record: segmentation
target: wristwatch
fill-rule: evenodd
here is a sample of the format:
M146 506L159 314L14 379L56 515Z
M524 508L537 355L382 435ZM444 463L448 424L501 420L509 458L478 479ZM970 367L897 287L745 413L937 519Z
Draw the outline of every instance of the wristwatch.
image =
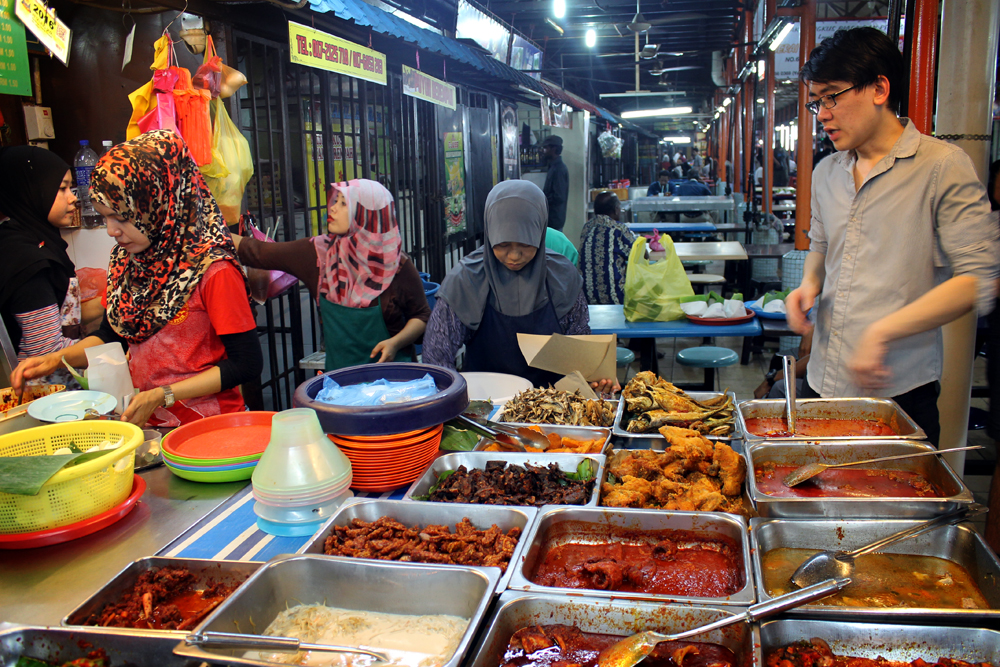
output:
M768 381L769 386L773 386L776 382L775 378L778 372L778 369L770 369L765 375L765 381Z
M170 385L166 385L161 387L163 391L164 395L164 407L169 408L173 406L175 402L175 397L172 389Z

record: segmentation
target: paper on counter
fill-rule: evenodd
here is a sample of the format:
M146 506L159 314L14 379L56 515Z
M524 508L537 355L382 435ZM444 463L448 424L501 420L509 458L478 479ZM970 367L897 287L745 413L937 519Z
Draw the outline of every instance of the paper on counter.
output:
M691 301L689 302L684 302L680 303L680 307L685 314L694 317L702 317L709 307L706 301Z
M116 399L117 403L116 412L121 413L127 408L123 403L123 397L131 397L135 392L129 370L129 366L121 343L114 342L88 348L84 351L88 361L88 367L85 375L88 381L90 390L108 393Z
M724 316L726 318L732 318L743 317L747 314L744 306L744 302L740 300L735 300L727 299L723 302Z
M616 353L617 339L616 335L587 335L569 336L558 334L549 335L517 334L520 349L529 366L568 376L578 370L588 382L616 377Z
M726 317L723 303L715 303L710 305L702 316L704 318L724 318Z
M579 371L574 371L555 383L554 388L572 393L578 392L583 397L589 399L598 399L597 395L593 390L589 383Z

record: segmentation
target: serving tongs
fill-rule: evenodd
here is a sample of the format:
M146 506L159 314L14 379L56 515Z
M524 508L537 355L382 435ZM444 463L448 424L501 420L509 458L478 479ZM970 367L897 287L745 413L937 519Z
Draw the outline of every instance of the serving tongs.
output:
M794 356L790 355L782 355L783 375L784 375L785 387L787 431L790 435L794 435L796 431L796 393L797 389L796 382L796 361Z
M307 643L291 637L251 635L208 631L185 636L185 644L205 649L232 649L255 650L262 652L287 652L310 651L359 654L370 656L381 662L389 662L389 658L385 654L358 647Z
M872 463L920 457L924 456L943 455L953 452L983 449L982 445L957 448L911 453L843 463L828 464L815 462L806 464L795 469L782 480L785 486L791 488L831 468L848 467Z
M822 551L810 557L798 567L792 575L791 582L805 590L817 581L821 581L831 577L850 577L854 571L854 559L861 555L867 554L899 542L948 525L956 524L986 512L987 508L978 504L972 504L966 507L953 511L903 530L851 551Z
M751 605L743 613L725 617L702 626L674 634L666 634L653 631L645 631L626 638L604 649L600 654L598 660L599 667L633 667L653 652L658 643L680 640L741 622L751 622L832 595L850 584L850 578L832 578L809 587L780 596L769 601Z
M459 415L453 420L461 423L467 429L481 436L495 441L500 444L513 448L516 452L525 452L527 447L545 450L550 444L547 438L543 435L525 427L515 428L487 420L477 421L463 415Z

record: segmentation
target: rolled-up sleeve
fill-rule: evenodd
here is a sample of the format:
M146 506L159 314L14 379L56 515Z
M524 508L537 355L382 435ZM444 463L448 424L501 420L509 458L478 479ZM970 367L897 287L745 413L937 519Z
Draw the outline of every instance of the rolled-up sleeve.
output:
M963 151L955 150L939 162L935 182L934 204L935 224L941 249L947 258L954 275L971 275L977 279L976 307L979 315L986 315L992 310L997 292L997 281L1000 276L1000 226L997 212L991 211L985 188L979 180L970 158Z
M824 169L829 169L829 165L821 165L814 170L811 189L810 222L810 229L808 235L810 239L810 251L817 252L826 255L828 246L826 235L822 220L819 214L820 208L818 200L818 189L822 187L829 187L823 173Z

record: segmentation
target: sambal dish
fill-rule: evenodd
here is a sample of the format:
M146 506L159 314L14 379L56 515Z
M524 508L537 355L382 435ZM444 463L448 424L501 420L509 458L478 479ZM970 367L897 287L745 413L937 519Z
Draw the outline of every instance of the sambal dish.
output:
M797 417L795 421L795 437L871 437L900 435L893 427L878 419L843 419L807 418ZM790 437L794 434L789 432L787 421L783 416L776 418L745 418L745 429L753 435L768 437Z
M791 498L845 497L904 498L942 497L946 495L921 475L911 471L853 468L826 469L817 476L793 487L786 486L782 481L799 465L779 465L773 462L767 462L755 467L755 483L759 492L772 497Z
M868 658L834 654L829 645L821 638L813 638L807 641L803 641L768 651L765 655L765 667L995 667L990 662L969 662L953 657L938 657L928 656L928 660L920 658L911 661L893 660L882 657Z
M501 667L597 667L600 652L625 637L619 636L584 632L574 626L552 624L526 627L515 632L509 641ZM737 667L736 655L729 649L718 644L681 641L659 643L651 655L642 660L643 667Z

